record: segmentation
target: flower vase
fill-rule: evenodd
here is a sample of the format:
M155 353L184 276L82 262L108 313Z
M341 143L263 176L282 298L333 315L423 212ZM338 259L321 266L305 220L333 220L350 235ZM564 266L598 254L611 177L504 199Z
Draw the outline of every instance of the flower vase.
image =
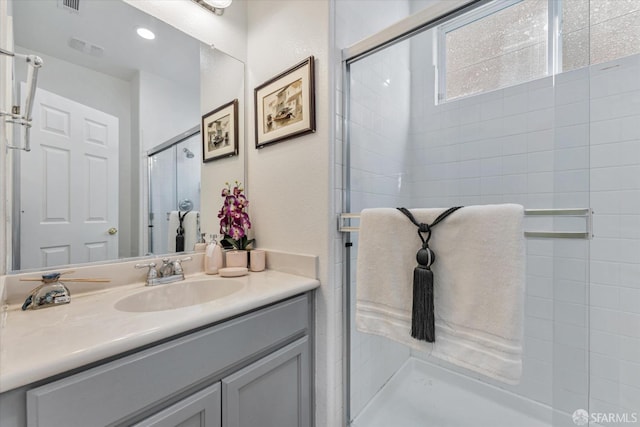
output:
M248 259L246 250L232 250L226 252L226 267L242 267L246 268Z

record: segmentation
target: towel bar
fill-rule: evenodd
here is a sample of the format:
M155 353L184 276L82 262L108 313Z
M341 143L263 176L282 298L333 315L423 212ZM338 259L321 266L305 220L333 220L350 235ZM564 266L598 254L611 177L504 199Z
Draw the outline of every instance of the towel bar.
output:
M592 210L589 208L569 208L567 209L527 209L523 212L525 216L564 216L583 217L586 221L586 231L572 232L574 231L524 231L525 237L550 238L559 238L590 239L592 236ZM360 219L360 214L356 213L341 213L338 217L338 231L343 232L357 232L360 228L351 224L347 225L345 223L347 220Z

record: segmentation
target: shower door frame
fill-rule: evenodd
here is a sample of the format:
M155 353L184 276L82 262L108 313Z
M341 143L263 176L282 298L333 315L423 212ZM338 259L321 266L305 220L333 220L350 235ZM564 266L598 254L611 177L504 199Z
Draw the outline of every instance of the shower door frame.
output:
M351 212L350 192L351 188L350 171L350 134L349 130L350 110L349 106L350 92L350 65L355 62L390 46L408 39L415 35L430 29L479 5L486 3L492 0L455 0L429 5L424 9L349 47L342 49L341 65L343 94L342 99L342 109L343 171L342 212ZM351 307L350 272L352 268L350 258L352 244L350 232L347 227L351 225L349 218L341 215L339 219L339 228L343 228L343 219L348 223L343 236L343 284L343 296L342 300L343 324L343 406L344 410L343 427L348 427L351 423Z

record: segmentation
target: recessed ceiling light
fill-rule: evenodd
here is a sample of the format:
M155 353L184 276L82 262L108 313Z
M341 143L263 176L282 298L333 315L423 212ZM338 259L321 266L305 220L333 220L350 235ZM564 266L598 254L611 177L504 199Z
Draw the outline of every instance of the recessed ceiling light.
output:
M155 39L155 34L150 30L146 28L141 27L136 29L137 34L141 37L148 40L152 40Z

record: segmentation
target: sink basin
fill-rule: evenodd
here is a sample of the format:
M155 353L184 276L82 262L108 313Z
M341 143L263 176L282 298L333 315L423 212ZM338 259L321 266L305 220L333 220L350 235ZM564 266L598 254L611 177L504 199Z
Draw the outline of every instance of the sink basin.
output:
M206 279L193 281L173 283L164 285L158 285L145 291L123 298L116 302L115 307L117 310L127 312L149 312L169 310L195 305L201 304L226 297L239 291L243 288L243 283L234 280Z

